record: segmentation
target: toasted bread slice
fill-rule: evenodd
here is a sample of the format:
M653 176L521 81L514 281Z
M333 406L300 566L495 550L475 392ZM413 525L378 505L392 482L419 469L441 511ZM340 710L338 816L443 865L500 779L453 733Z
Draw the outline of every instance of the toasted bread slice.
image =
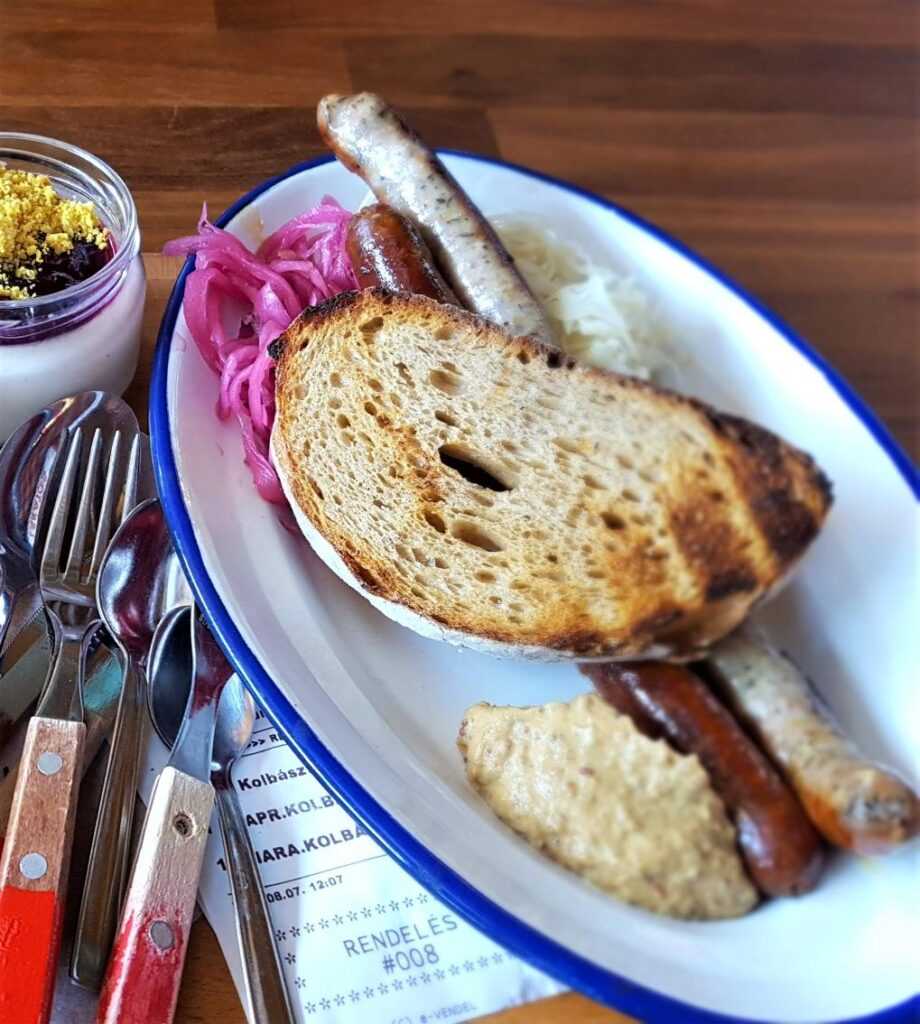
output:
M829 486L810 458L755 425L632 378L588 368L529 338L513 338L476 316L422 297L369 291L345 294L305 312L276 343L277 377L272 456L299 524L313 547L332 569L394 619L426 635L498 654L551 660L694 656L739 624L752 605L787 574L818 531L830 504Z

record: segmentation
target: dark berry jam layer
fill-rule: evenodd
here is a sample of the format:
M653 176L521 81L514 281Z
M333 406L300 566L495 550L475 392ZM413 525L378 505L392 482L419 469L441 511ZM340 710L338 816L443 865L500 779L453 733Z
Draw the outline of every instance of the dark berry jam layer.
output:
M52 294L85 280L100 270L111 258L113 254L111 244L101 249L96 243L82 240L75 240L71 249L63 254L47 253L40 264L35 265L36 276L33 283L34 296L40 296Z

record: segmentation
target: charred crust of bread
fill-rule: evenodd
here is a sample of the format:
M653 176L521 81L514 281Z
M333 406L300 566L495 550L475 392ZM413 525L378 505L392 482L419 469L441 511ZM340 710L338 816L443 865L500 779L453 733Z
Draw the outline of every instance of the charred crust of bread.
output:
M756 590L759 583L752 573L736 569L730 569L710 577L706 590L706 600L711 601L717 601L729 596L739 593L747 593Z
M440 320L449 319L458 328L469 329L472 321L478 329L491 332L498 330L494 324L479 315L453 305L441 303L423 296L410 296L380 287L345 291L321 303L306 308L300 315L272 345L279 345L279 352L300 351L310 342L301 336L303 331L321 328L324 320L334 318L351 307L375 299L387 306L395 302L417 304L426 308L437 307ZM516 352L526 352L532 359L543 360L548 367L572 369L578 364L577 360L560 353L558 349L528 335L514 336L505 334L506 344ZM607 371L595 370L599 375L633 383L634 379ZM657 390L645 381L635 380L636 384L653 392Z
M650 645L655 644L669 649L668 659L682 661L695 656L706 646L701 640L701 624L708 612L706 608L690 613L682 609L665 606L636 621L630 635L630 642L622 645L621 656L637 658L642 657Z
M676 608L659 610L637 621L634 627L634 632L637 636L658 634L680 622L684 617L684 610Z
M572 369L577 365L577 361L561 352L556 350L550 350L546 356L546 364L548 368L553 369L561 368Z
M347 551L338 550L338 553L350 571L361 583L364 589L373 594L380 595L385 593L385 588L373 573L360 561Z
M578 656L591 657L609 648L609 639L600 633L589 629L574 629L561 632L547 638L546 645L552 649L569 651Z
M361 293L356 290L341 293L321 303L306 308L269 347L269 353L275 361L283 362L283 357L288 353L301 351L308 343L308 338L302 337L305 328L319 324L323 319L351 305ZM279 373L283 369L279 366Z
M733 458L729 460L736 478L763 535L780 564L788 564L796 560L815 537L832 502L832 490L829 480L817 467L811 457L782 442L777 436L750 421L703 407L707 420L716 432L745 451L747 457L743 459ZM812 507L798 496L803 492L816 499L816 507Z
M340 293L333 297L315 305L307 307L269 347L269 351L273 358L280 361L287 352L295 353L303 350L309 343L309 336L304 332L321 326L324 320L333 318L360 301L363 293L359 290L348 290ZM378 299L387 304L397 294L384 288L367 289ZM278 368L282 373L283 367Z
M694 566L705 582L706 600L714 601L729 594L756 588L757 581L743 552L744 539L737 532L727 514L716 504L714 508L702 495L690 489L688 499L680 504L672 503L669 509L669 522L673 535L687 562ZM749 580L753 580L753 588L743 585Z
M779 560L784 563L792 562L798 557L818 534L821 524L804 504L790 499L789 495L778 488L766 493L750 503L765 536Z
M319 327L323 320L333 316L355 304L359 298L361 293L357 289L342 292L323 302L306 308L295 323L299 327Z

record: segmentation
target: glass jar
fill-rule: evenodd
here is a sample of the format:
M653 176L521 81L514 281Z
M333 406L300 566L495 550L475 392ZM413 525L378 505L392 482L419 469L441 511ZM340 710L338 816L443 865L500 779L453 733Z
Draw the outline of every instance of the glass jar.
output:
M135 203L123 179L105 162L78 147L42 136L0 131L0 166L46 175L62 198L92 202L102 223L110 233L114 254L110 260L92 276L53 294L20 300L0 300L0 444L25 419L60 397L87 390L99 389L120 395L134 377L139 353L146 284L140 253L140 238Z

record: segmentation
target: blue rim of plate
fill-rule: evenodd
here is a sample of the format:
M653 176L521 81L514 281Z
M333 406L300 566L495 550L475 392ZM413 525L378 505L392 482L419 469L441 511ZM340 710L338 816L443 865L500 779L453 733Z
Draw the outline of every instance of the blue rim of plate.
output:
M185 281L193 263L189 256L177 279L166 307L158 335L150 389L150 436L158 491L175 546L197 600L227 656L281 733L322 784L326 785L345 808L356 817L395 860L433 894L479 930L527 962L591 998L645 1021L693 1024L763 1024L754 1020L708 1011L639 985L574 953L523 922L474 888L420 843L361 786L319 740L262 667L236 627L207 572L182 493L171 442L167 397L169 350L184 292ZM695 252L630 211L578 186L509 162L445 148L439 152L515 171L582 197L617 214L681 254L717 280L758 313L822 373L890 458L916 497L920 500L920 474L876 415L841 376L824 359L769 310ZM264 192L290 177L336 160L331 155L298 164L252 189L228 208L215 222L222 227ZM870 1015L837 1022L841 1024L909 1024L920 1012L920 994Z

